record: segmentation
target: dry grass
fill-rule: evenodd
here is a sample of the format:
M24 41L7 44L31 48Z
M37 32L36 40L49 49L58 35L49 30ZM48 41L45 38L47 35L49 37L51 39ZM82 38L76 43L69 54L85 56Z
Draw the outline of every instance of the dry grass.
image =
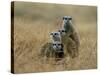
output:
M15 58L14 62L15 60L15 71L16 73L29 72L36 72L49 71L66 70L71 70L76 69L74 70L81 69L91 69L96 68L97 65L96 54L97 56L96 51L96 42L97 44L96 37L96 28L95 24L91 25L87 24L89 25L82 25L82 24L77 27L78 31L79 29L80 39L81 44L80 46L79 53L80 53L79 57L75 58L76 59L72 59L64 66L66 67L61 67L61 65L59 65L60 66L58 70L58 66L58 65L50 64L53 62L49 62L49 64L44 63L43 65L42 61L43 62L39 56L40 49L42 45L49 41L50 41L49 34L51 32L56 30L61 26L57 26L59 27L53 25L53 24L51 25L47 24L49 25L44 25L44 23L39 23L41 22L37 23L38 22L34 23L34 22L23 21L20 19L15 19L15 23L14 27L15 31L14 36L14 46Z
M15 73L19 73L34 72L40 72L53 71L70 70L74 70L89 69L93 69L97 68L97 49L96 50L97 42L96 23L97 22L93 19L90 20L93 20L92 23L88 22L84 22L84 18L82 23L79 19L76 19L76 26L76 27L79 32L81 45L80 46L79 53L79 57L72 59L66 64L62 65L55 65L55 60L54 62L52 58L50 62L49 60L48 63L44 63L42 59L43 58L39 56L40 50L42 45L49 41L50 41L49 33L53 31L55 31L60 28L61 28L61 19L55 18L55 17L59 15L59 14L55 16L52 16L53 20L48 21L47 18L43 18L42 20L32 20L32 18L29 19L29 16L27 19L27 16L16 16L16 14L15 13L14 24L14 54L15 52L14 60L15 64L14 62ZM28 12L31 11L31 6L30 9L29 8L25 8L28 9L28 11L26 15L31 14L32 16L32 14ZM59 10L54 10L57 8L55 8L51 11L54 11L51 15ZM64 14L62 12L60 16L67 15L69 14ZM74 16L74 17L77 18L77 15L76 17L73 15L72 11L70 15ZM43 13L41 12L42 14L39 14L44 16ZM49 7L50 10L53 7ZM49 18L51 16L49 15L48 15ZM65 8L61 10L65 10ZM43 9L44 11L47 9ZM62 61L61 61L62 63L64 62ZM67 8L66 11L68 10ZM38 8L37 10L39 10ZM33 10L32 12L34 12ZM82 11L81 13L83 13ZM86 16L85 18L87 18ZM70 11L69 12L70 14ZM77 21L78 20L80 21Z

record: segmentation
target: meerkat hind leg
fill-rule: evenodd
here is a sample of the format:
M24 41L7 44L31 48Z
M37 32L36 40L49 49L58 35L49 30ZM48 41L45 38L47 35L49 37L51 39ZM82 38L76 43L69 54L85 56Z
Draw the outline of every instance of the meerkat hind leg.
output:
M67 48L69 55L73 58L78 56L78 51L77 47L75 43L72 39L69 38Z

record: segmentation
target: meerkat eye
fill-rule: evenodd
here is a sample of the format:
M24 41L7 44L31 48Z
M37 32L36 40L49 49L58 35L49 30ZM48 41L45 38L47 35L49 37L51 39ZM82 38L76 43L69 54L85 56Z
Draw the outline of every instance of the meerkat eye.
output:
M58 35L56 32L54 35Z
M72 20L71 16L69 19L70 20Z
M53 44L54 47L56 44Z
M63 32L68 32L66 30Z
M64 30L61 31L64 32Z
M64 19L67 20L67 18Z
M65 29L64 32L66 32Z
M64 32L66 32L65 30Z
M58 44L59 47L61 44Z
M50 33L50 35L53 35L53 33Z

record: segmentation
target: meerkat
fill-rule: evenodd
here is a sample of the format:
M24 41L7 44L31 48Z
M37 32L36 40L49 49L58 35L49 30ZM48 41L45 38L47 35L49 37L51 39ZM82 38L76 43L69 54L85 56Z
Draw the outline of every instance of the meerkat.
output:
M66 36L66 31L62 29L59 30L59 31L61 34L62 39L62 43L64 46L64 50L65 56L66 56L70 55L69 56L73 58L76 56L77 56L77 48L75 43L70 37ZM67 54L67 55L66 55L66 54Z
M44 44L41 50L41 54L43 57L50 58L56 58L54 59L63 58L64 57L63 46L64 45L59 42L54 42L52 43L48 43Z
M75 42L78 48L80 44L80 42L78 32L76 30L73 24L72 23L72 17L70 16L64 16L63 19L63 28L66 34L66 38L68 35L74 42L75 40Z
M58 58L63 58L64 57L64 53L63 44L60 42L54 42L53 44L53 48L55 51L55 57Z
M63 19L63 28L58 30L60 33L62 38L62 42L64 45L65 49L67 49L68 52L72 58L73 58L79 55L78 49L80 44L79 38L78 34L75 29L71 22L72 18L69 16L64 16ZM65 51L66 51L67 50L65 50Z

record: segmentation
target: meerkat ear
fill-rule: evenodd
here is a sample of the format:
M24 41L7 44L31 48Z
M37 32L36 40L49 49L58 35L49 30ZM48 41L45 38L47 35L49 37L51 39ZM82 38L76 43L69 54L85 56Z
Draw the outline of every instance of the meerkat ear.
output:
M50 35L53 35L53 33L50 33Z
M61 42L62 49L64 47L62 43Z
M63 32L68 32L66 30Z
M64 21L64 16L63 19Z

